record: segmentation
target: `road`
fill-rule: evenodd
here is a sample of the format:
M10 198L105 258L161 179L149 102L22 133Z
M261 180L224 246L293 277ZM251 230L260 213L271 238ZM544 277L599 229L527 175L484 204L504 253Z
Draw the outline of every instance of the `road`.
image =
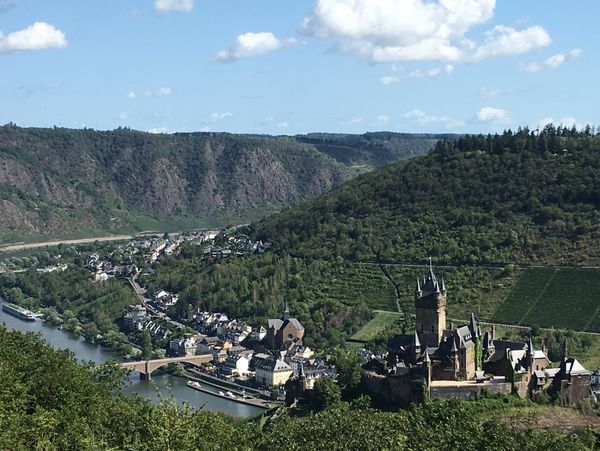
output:
M130 235L115 235L113 236L109 236L88 238L65 240L54 240L36 243L21 243L0 247L0 252L5 252L25 250L30 249L43 248L49 246L57 246L61 244L69 245L70 244L83 244L96 242L119 241L130 240L134 237Z
M136 294L139 298L143 306L147 309L153 314L157 316L171 324L177 328L182 330L187 327L183 324L178 322L172 319L163 312L159 311L150 304L151 299L146 297L147 290L142 287L132 278L127 278L130 284Z

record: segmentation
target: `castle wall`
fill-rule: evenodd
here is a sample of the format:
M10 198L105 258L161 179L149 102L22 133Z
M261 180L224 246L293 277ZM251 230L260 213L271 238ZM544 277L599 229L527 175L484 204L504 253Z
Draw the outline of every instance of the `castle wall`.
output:
M457 383L453 385L449 383L439 384L438 385L434 381L430 387L430 398L446 400L454 398L465 399L470 399L481 393L483 391L494 394L511 394L512 390L512 384L508 382L480 383Z

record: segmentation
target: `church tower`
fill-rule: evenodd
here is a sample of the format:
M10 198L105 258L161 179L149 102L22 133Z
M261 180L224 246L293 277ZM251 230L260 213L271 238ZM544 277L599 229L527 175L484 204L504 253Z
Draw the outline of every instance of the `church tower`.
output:
M444 279L438 280L433 272L431 258L429 260L429 274L421 281L417 280L417 284L415 292L415 300L416 318L415 329L418 334L422 347L438 347L446 327L446 288Z

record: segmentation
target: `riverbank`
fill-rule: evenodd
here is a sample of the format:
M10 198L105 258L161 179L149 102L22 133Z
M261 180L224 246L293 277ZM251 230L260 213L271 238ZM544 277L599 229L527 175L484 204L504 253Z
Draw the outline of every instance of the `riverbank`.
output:
M140 380L139 374L132 372L122 392L126 395L136 395L156 403L164 399L172 398L181 404L188 403L193 409L206 410L224 413L235 418L251 417L259 414L265 410L258 407L241 404L197 391L188 389L185 378L173 376L169 374L159 374L150 381ZM30 322L21 320L0 310L0 321L6 328L26 333L33 333L40 334L53 348L70 350L79 361L100 364L110 361L122 361L121 357L112 350L101 345L88 342L80 336L57 328L48 323L39 320Z

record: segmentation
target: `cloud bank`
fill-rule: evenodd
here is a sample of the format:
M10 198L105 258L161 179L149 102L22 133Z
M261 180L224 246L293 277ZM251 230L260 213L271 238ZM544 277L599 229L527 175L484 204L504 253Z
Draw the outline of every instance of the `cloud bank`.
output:
M489 21L494 16L495 0L439 0L435 1L415 0L317 0L315 7L303 21L302 28L310 36L333 41L335 49L339 52L356 55L375 63L388 62L433 60L446 62L475 61L496 56L520 54L549 44L551 40L549 35L542 27L534 26L522 30L500 25L485 33L483 42L479 45L466 37L467 33Z
M14 53L28 50L55 49L59 49L67 47L68 41L64 33L52 25L42 22L37 22L32 25L22 30L11 33L4 37L0 32L0 53Z

